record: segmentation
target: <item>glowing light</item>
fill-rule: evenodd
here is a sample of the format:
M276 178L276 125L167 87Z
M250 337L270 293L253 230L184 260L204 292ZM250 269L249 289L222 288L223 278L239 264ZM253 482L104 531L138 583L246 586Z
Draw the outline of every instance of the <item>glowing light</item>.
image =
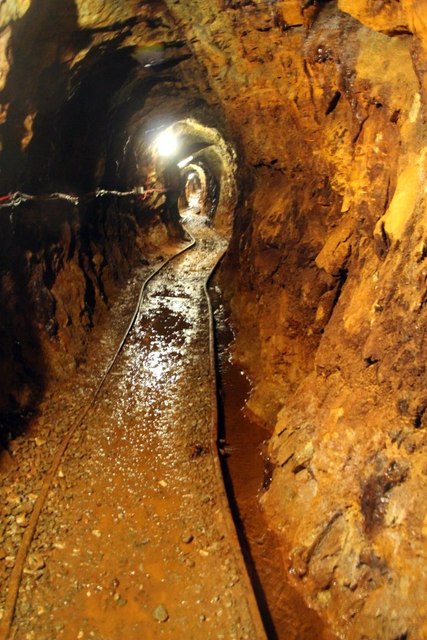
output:
M187 164L193 160L193 156L191 155L177 163L177 166L180 168L184 168Z
M146 369L156 380L160 380L167 371L167 367L166 364L162 358L162 354L158 352L154 351L151 353L149 353L145 360L144 364Z
M169 130L165 130L156 138L155 144L158 154L162 156L171 156L175 154L178 148L178 142L175 134Z

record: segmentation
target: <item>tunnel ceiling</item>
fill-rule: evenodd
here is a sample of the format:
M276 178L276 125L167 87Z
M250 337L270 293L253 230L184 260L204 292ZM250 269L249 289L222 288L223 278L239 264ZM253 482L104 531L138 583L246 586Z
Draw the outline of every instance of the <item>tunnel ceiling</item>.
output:
M153 120L174 119L200 111L235 142L242 156L254 169L273 164L276 171L299 172L294 150L302 142L298 118L334 126L334 110L348 110L347 134L354 140L368 112L377 104L404 117L405 107L398 95L390 96L386 76L371 83L362 58L356 75L353 69L357 50L346 47L348 40L387 50L396 59L403 54L402 38L418 28L421 36L411 40L411 54L423 47L421 24L407 25L408 16L393 3L376 9L352 9L343 1L338 4L346 13L336 12L336 2L311 2L303 12L299 2L153 2L62 2L60 10L51 10L51 0L35 0L31 2L5 2L1 6L3 66L0 100L2 107L2 180L7 190L12 184L40 190L49 186L88 189L103 181L108 185L118 180L117 163L129 136L126 130L142 117L140 112L151 113ZM383 33L397 34L397 39L379 35L368 42L369 29L362 27L363 22ZM342 196L347 186L335 176L337 190ZM301 49L294 47L303 34L304 63L300 58ZM299 91L299 82L311 84L310 92ZM324 78L317 88L314 77L318 70ZM308 29L315 20L316 31ZM264 126L268 120L275 126Z
M351 640L391 640L425 637L426 572L425 459L427 412L425 355L427 223L426 199L427 143L426 131L427 7L426 0L275 0L114 1L110 0L7 0L0 5L1 37L0 42L1 196L17 189L43 193L52 189L83 193L98 186L125 189L140 175L136 164L144 146L137 136L179 123L198 123L183 132L189 144L210 142L197 159L215 176L222 172L225 149L232 165L237 159L237 193L229 201L234 223L231 245L220 275L237 333L235 354L254 382L248 405L251 412L274 431L268 450L274 470L271 484L262 499L270 525L278 532L284 549L284 561L299 590L340 635ZM90 227L79 259L87 268L79 286L91 292L79 313L69 313L75 326L83 317L89 325L97 287L93 285L119 253L97 245ZM42 309L66 307L35 254L23 247L19 278L28 277ZM47 260L73 278L66 256L73 255L73 224L59 228L62 236ZM23 236L3 217L0 222L10 248ZM18 297L7 273L2 275L5 307ZM56 330L39 310L39 325L54 336L45 341L51 350Z
M3 106L2 147L4 161L2 176L5 185L13 184L41 190L49 185L88 189L103 180L110 182L118 179L120 172L111 168L123 159L119 156L129 137L127 130L140 121L147 113L151 115L151 129L198 111L207 111L206 104L194 84L185 82L180 68L185 62L190 69L194 68L193 54L163 3L118 3L89 7L84 3L64 2L59 11L52 11L50 2L40 1L29 4L12 3L3 7L3 50L6 54L3 83L0 99ZM25 50L19 45L26 42Z

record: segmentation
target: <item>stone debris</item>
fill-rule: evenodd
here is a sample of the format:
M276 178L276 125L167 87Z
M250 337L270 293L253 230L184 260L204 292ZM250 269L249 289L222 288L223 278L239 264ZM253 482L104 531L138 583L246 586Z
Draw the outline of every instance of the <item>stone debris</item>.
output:
M185 544L189 544L194 540L194 536L191 534L183 534L181 537L182 542Z
M169 614L165 606L163 605L159 605L153 610L153 614L152 614L154 619L160 622L166 622L169 618Z

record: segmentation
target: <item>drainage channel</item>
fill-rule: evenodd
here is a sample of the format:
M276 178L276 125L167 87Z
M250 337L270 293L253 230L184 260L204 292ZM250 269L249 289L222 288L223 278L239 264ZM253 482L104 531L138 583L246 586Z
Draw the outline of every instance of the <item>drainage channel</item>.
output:
M266 442L270 436L269 431L253 420L244 408L250 392L250 382L239 366L231 361L231 348L233 336L219 288L211 285L209 292L214 310L217 363L219 422L219 447L225 483L238 536L268 638L272 640L326 640L331 637L317 613L309 608L291 583L283 565L279 541L274 532L269 528L259 502L260 493L264 491L269 481L268 461L264 456Z

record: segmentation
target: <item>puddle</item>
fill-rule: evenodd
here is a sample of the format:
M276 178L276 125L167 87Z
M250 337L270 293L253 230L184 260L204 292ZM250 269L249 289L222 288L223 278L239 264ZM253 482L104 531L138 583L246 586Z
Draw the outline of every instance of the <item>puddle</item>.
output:
M162 337L168 337L172 334L181 334L184 330L190 328L190 323L181 315L171 312L170 309L164 306L159 306L157 315L152 321L151 332L155 335Z

